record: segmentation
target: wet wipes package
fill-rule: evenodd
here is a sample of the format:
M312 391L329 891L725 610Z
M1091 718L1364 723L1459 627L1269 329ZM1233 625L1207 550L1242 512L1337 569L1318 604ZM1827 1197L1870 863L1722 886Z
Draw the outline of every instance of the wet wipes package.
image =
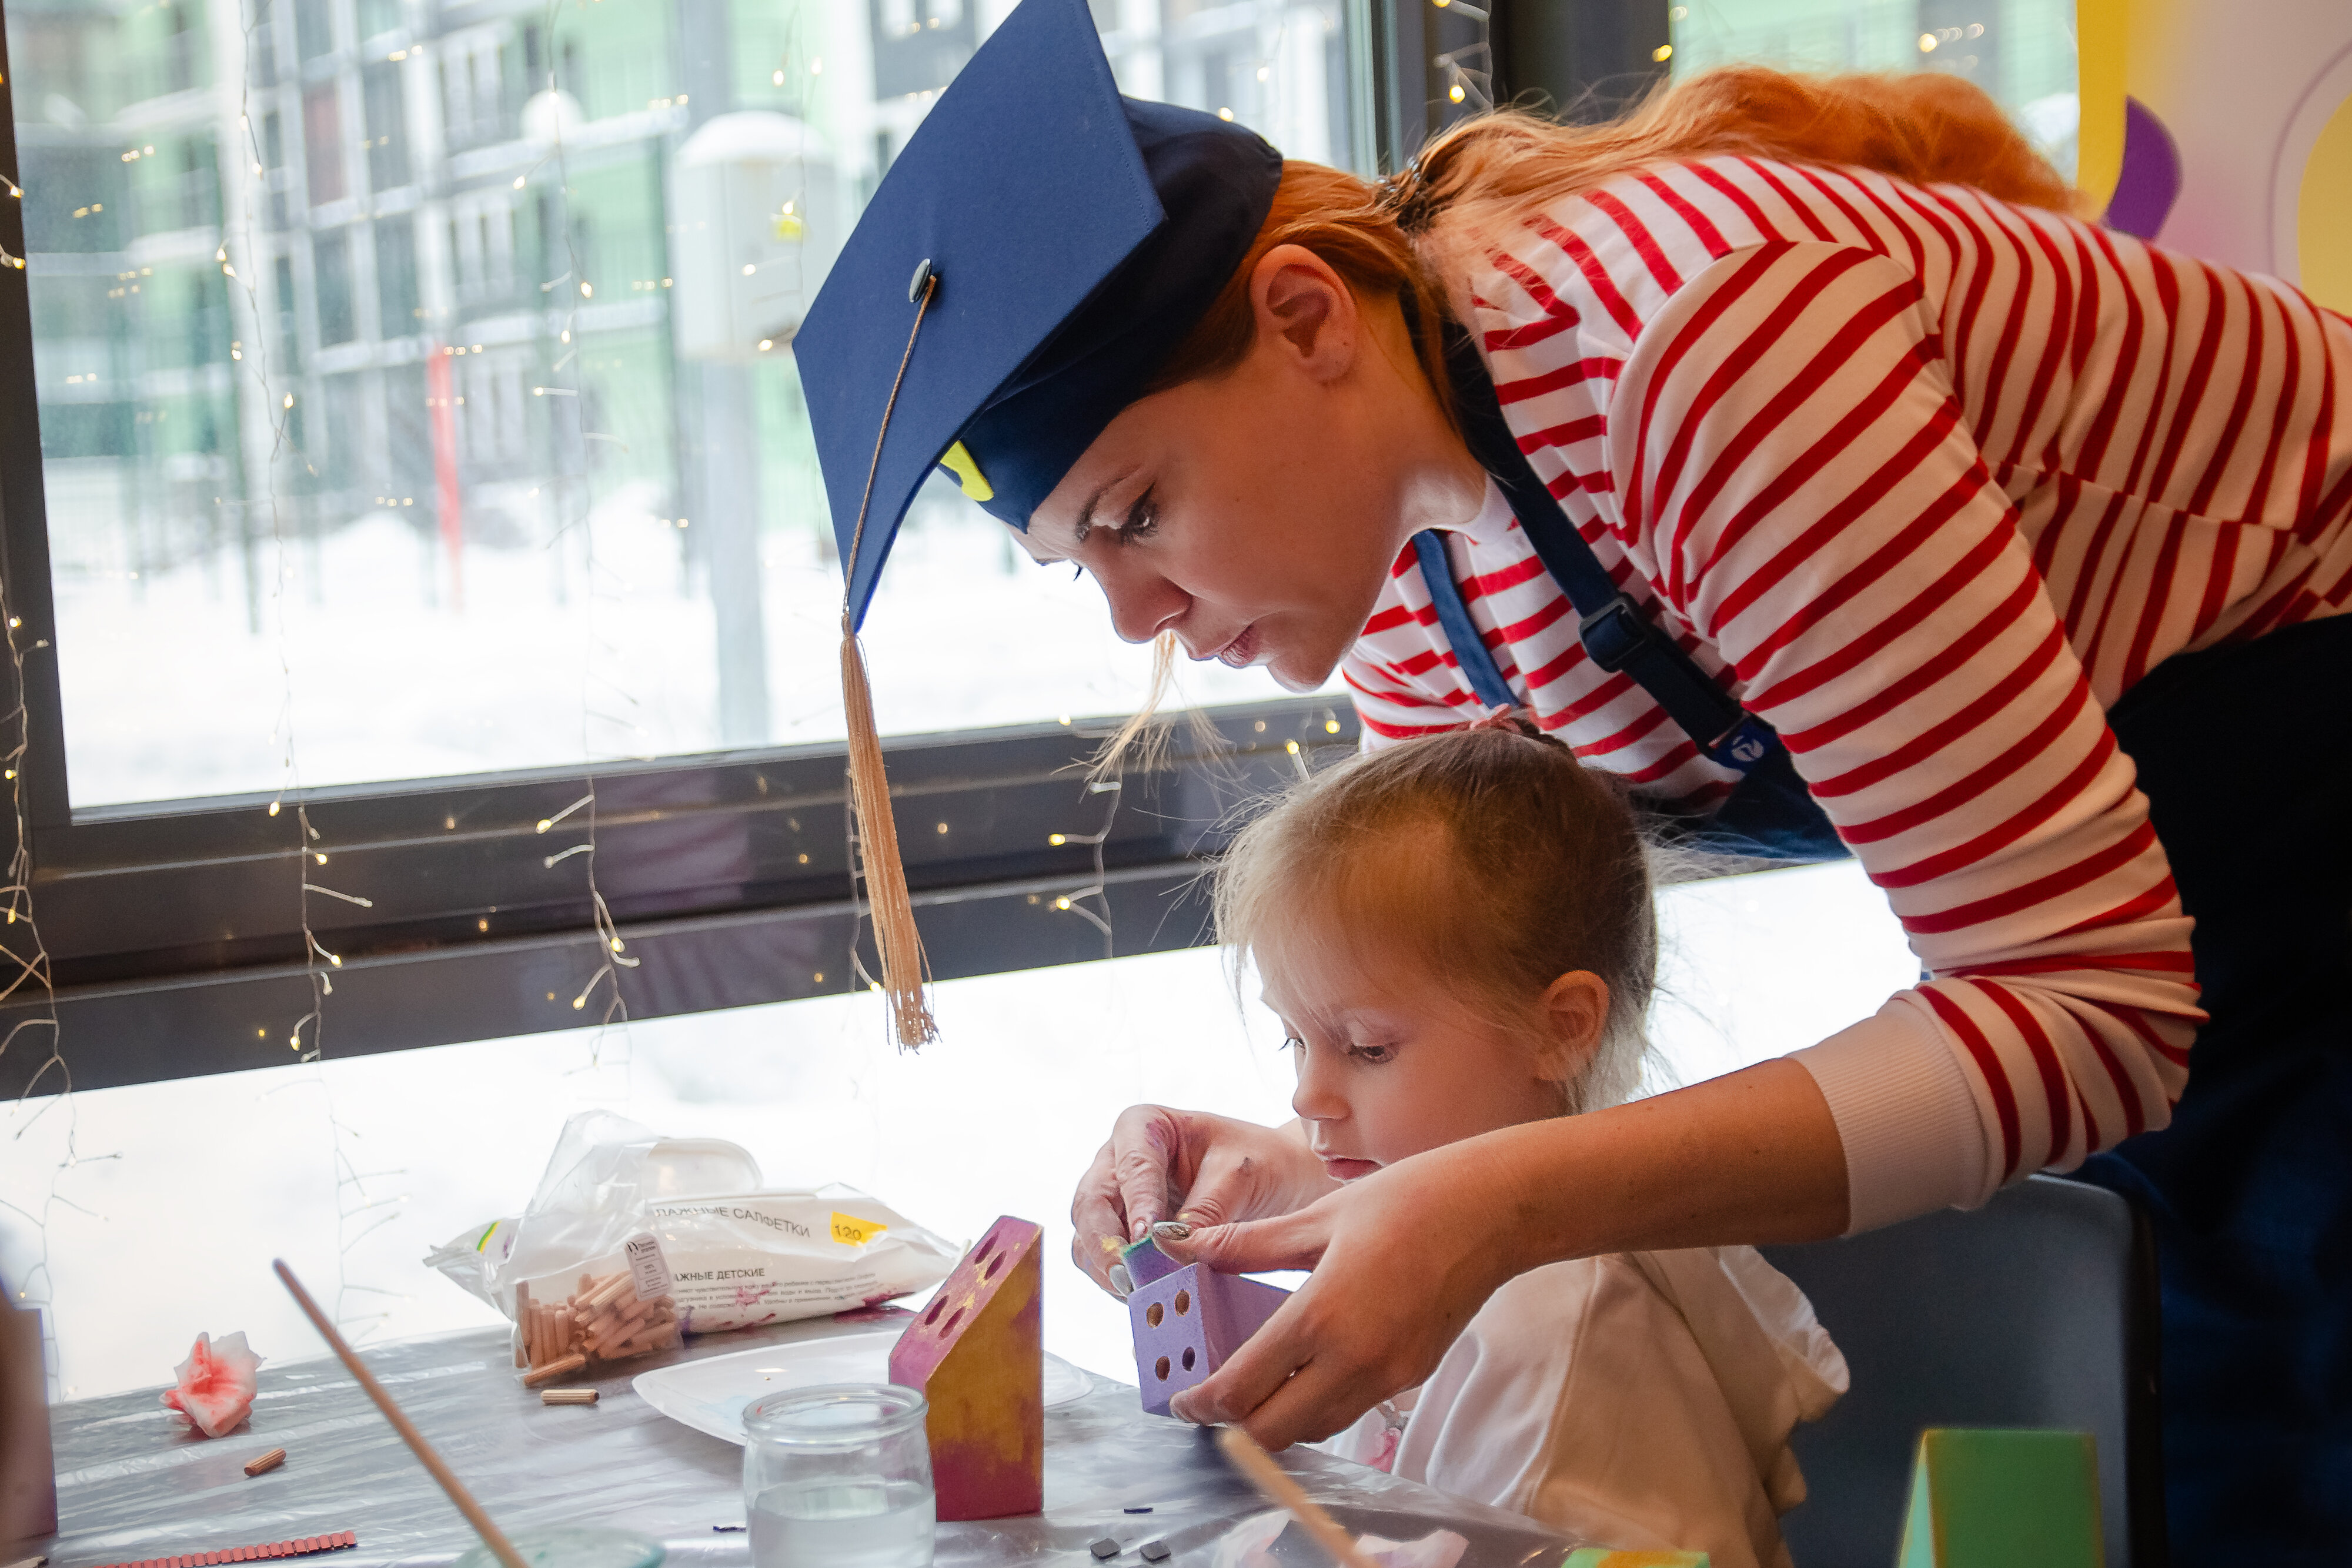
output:
M626 1356L674 1343L675 1336L809 1318L874 1304L937 1284L952 1268L961 1250L878 1200L846 1186L783 1189L767 1188L750 1153L724 1140L670 1138L606 1112L587 1112L568 1121L541 1181L521 1217L473 1227L428 1256L428 1263L518 1323L518 1364L536 1373L578 1354L598 1360L600 1344Z
M810 1191L757 1191L659 1201L649 1207L650 1228L659 1237L672 1280L671 1293L688 1332L698 1333L811 1317L885 1301L935 1284L951 1270L961 1250L855 1188L832 1186Z

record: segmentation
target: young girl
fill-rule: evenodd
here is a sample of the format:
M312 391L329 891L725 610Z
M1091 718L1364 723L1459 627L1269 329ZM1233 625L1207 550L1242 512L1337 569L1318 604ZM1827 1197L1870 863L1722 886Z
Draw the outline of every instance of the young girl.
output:
M1504 716L1357 758L1303 782L1241 833L1217 875L1218 934L1252 961L1296 1053L1300 1126L1331 1176L1346 1183L1413 1154L1504 1126L1603 1108L1633 1095L1641 1078L1657 942L1644 844L1619 789L1522 720ZM1748 1247L1594 1256L1524 1273L1490 1298L1424 1385L1375 1409L1324 1448L1456 1495L1519 1511L1573 1535L1621 1548L1706 1550L1717 1568L1789 1563L1776 1519L1805 1496L1787 1437L1798 1421L1818 1417L1847 1385L1846 1365L1799 1290Z

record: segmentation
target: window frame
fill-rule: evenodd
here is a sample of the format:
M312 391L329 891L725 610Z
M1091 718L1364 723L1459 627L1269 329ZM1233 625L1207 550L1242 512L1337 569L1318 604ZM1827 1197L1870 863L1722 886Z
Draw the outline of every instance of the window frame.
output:
M765 747L594 768L569 767L307 789L283 796L241 795L74 810L68 793L28 289L22 266L0 267L0 612L14 618L23 685L0 741L20 752L14 786L30 841L31 907L45 949L29 946L30 924L0 926L0 941L25 964L45 963L70 1079L26 1045L0 1053L0 1094L44 1094L288 1063L289 1026L312 1010L314 973L333 988L299 1050L342 1056L537 1032L597 1022L615 992L595 976L606 956L583 876L557 875L545 855L581 841L577 818L541 830L595 783L595 879L634 967L619 972L628 1017L646 1018L858 989L853 942L868 973L877 967L850 894L842 746ZM892 738L887 750L919 918L934 977L945 978L1191 946L1208 937L1200 876L1240 800L1359 738L1351 707L1310 697L1219 707L1155 765L1129 770L1115 790L1089 789L1085 769L1096 736L1055 724ZM1346 0L1350 118L1359 163L1387 171L1455 108L1433 76L1423 0ZM19 171L13 82L0 3L0 168ZM0 1005L0 1034L50 1005L29 983ZM22 203L0 199L0 246L25 256ZM297 891L320 852L320 883L371 898L370 908ZM1514 11L1541 0L1507 0L1495 17L1498 47ZM304 962L311 937L341 962Z
M289 1063L291 1028L314 1008L308 936L341 961L315 967L334 988L299 1053L361 1054L578 1027L601 1020L615 993L608 979L573 1006L605 956L585 877L543 864L548 853L583 842L583 814L540 831L596 782L595 881L634 967L618 974L627 1017L645 1018L862 989L851 949L877 972L849 878L844 749L839 744L747 749L594 768L565 767L304 789L281 798L249 794L76 809L69 799L28 288L22 267L0 267L0 613L15 619L23 686L0 741L18 755L14 787L30 844L32 921L0 927L0 939L26 964L46 956L66 1072L55 1071L37 1030L0 1055L0 1093L41 1095ZM1276 784L1302 754L1354 745L1353 711L1322 699L1288 699L1214 709L1212 746L1184 731L1160 766L1129 769L1114 790L1089 790L1085 770L1101 727L1042 725L896 737L887 746L895 800L932 974L946 978L1195 945L1208 935L1198 875L1239 793ZM18 170L13 78L0 13L0 169ZM47 1013L51 998L27 983L0 1006L0 1031ZM0 246L25 255L22 205L0 200ZM372 899L368 909L322 895L298 893L312 880Z

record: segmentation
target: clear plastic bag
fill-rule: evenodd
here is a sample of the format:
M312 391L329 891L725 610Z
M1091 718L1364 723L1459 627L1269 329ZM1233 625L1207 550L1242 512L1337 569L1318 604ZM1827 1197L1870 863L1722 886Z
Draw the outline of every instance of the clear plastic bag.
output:
M519 1218L505 1217L473 1226L429 1252L422 1260L471 1295L493 1306L500 1305L488 1281L488 1270L504 1259L511 1249Z
M536 1191L521 1217L475 1226L428 1255L426 1262L516 1322L516 1358L536 1382L551 1365L623 1359L675 1344L677 1336L804 1318L878 1303L935 1284L951 1270L961 1249L852 1187L766 1190L756 1159L722 1139L671 1139L610 1112L590 1111L568 1120Z

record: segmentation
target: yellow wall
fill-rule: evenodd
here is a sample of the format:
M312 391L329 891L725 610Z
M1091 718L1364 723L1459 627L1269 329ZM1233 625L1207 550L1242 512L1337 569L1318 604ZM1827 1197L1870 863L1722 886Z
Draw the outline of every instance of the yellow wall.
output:
M2297 214L2297 244L2301 287L2315 301L2333 309L2352 314L2352 99L2336 107L2310 154L2303 172Z

